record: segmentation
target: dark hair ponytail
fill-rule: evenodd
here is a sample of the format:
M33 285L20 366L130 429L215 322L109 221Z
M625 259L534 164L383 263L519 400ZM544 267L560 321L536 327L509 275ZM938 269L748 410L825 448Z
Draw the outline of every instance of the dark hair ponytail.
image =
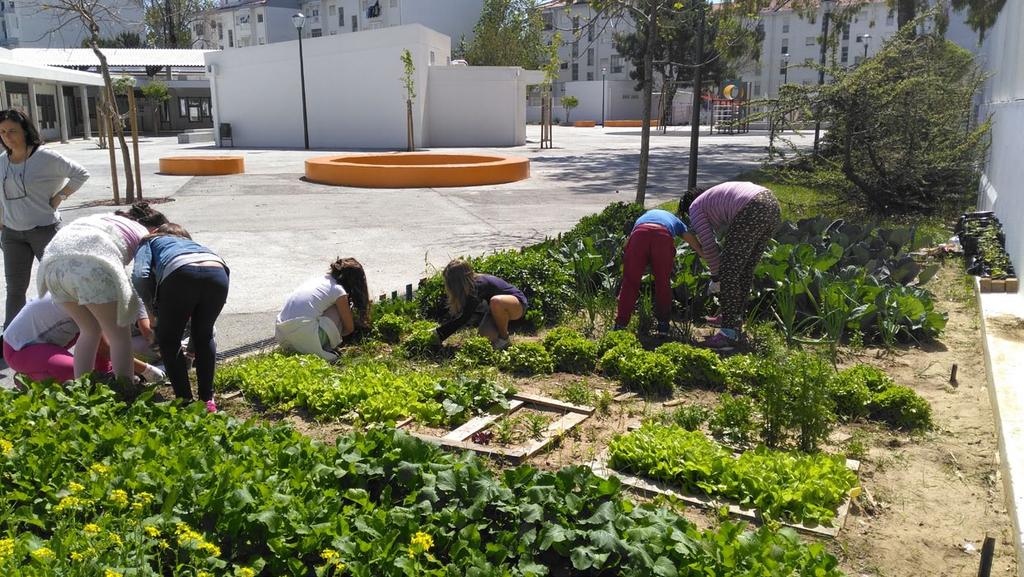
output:
M364 323L369 323L369 295L365 272L360 262L350 257L337 259L330 266L329 274L343 287L350 297L358 318Z
M688 215L690 207L695 199L705 192L706 188L702 187L695 187L689 188L681 197L677 211L678 216Z
M151 208L147 201L138 201L131 205L129 211L115 210L116 215L135 221L147 228L154 229L170 222L164 214Z

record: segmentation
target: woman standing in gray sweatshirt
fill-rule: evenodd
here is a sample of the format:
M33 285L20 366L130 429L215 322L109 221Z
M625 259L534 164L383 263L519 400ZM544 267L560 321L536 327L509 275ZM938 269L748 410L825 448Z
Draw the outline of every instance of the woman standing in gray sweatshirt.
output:
M0 141L4 150L0 155L0 174L3 178L0 199L0 244L3 250L6 287L5 328L24 306L31 273L33 258L40 261L46 246L56 233L61 216L57 209L61 202L81 187L89 177L89 173L80 165L51 150L42 148L43 142L35 126L25 114L16 110L0 110Z

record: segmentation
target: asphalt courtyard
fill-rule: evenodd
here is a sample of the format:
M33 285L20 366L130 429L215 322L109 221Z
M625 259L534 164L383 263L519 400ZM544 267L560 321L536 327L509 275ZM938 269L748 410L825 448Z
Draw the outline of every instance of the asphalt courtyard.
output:
M616 201L632 201L635 196L640 144L640 129L555 127L553 149L539 149L540 126L528 126L525 146L496 149L457 149L461 152L485 152L529 157L532 177L516 183L462 188L364 189L320 185L303 180L303 159L333 152L266 149L217 149L211 143L179 145L174 137L144 137L140 143L143 196L162 202L157 207L224 258L232 271L229 299L217 324L219 349L223 351L272 337L275 317L289 292L308 276L324 273L335 256L355 256L365 266L372 296L402 289L459 255L476 255L529 244L571 228L580 218ZM703 186L721 182L757 166L765 158L767 134L708 135L705 127L701 134L698 179ZM686 188L688 164L689 128L671 127L667 133L653 132L646 204L650 206L677 197ZM61 207L64 223L86 215L114 210L100 204L113 198L108 153L89 140L46 145L86 166L92 178ZM157 174L159 157L185 154L206 155L235 154L245 156L246 174L214 177L183 177ZM0 378L8 381L12 372L4 366ZM0 303L5 295L6 285L0 288ZM28 298L36 295L34 280Z

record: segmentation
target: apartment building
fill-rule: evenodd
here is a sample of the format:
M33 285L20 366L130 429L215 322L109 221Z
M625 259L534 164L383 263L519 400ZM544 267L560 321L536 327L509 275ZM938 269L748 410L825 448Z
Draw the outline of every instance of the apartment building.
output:
M546 40L550 42L556 33L561 34L561 42L558 48L560 64L558 83L578 81L617 80L630 80L631 61L615 52L613 37L615 33L629 33L636 29L631 19L619 16L613 17L598 14L588 2L578 2L568 6L563 1L555 0L541 5Z
M265 44L296 39L296 31L290 18L299 11L307 18L302 33L304 38L327 36L418 23L448 36L456 43L462 38L470 38L481 13L484 0L223 0L220 6L210 11L207 17L195 25L196 48L227 49Z
M824 14L835 3L822 3L814 17L803 17L790 8L762 11L756 26L765 33L759 60L744 66L740 73L742 80L750 83L750 98L757 99L777 96L781 85L788 83L810 85L818 83L818 71L813 67L820 62ZM848 25L837 31L834 26L830 26L830 36L839 35L838 45L825 56L830 63L833 59L841 66L856 66L865 58L877 53L884 42L897 31L896 13L888 8L884 0L879 0L865 5L853 16Z
M0 48L79 48L89 32L78 19L65 12L46 7L46 0L0 0ZM101 38L112 38L123 32L134 32L145 38L144 11L140 3L130 0L108 0L103 3L104 9L97 14Z

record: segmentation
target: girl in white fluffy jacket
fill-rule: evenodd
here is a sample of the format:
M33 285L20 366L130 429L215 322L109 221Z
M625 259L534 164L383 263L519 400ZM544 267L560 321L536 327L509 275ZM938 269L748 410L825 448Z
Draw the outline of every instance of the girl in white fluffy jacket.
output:
M147 202L139 201L128 212L118 211L112 215L96 215L81 218L60 229L48 246L40 263L37 280L40 295L50 292L55 302L61 304L79 327L81 332L74 351L74 374L77 379L91 371L101 336L105 336L110 346L112 367L116 378L130 380L132 376L131 324L138 309L138 301L125 268L133 259L142 238L168 220L163 214L150 208Z

